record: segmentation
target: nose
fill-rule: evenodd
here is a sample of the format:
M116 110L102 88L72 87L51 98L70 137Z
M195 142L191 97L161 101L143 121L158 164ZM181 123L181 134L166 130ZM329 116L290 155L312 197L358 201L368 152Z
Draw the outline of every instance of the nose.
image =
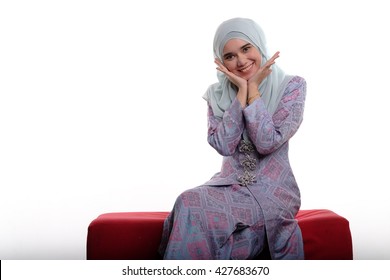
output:
M237 66L240 66L238 67L245 65L245 56L241 54L237 54Z

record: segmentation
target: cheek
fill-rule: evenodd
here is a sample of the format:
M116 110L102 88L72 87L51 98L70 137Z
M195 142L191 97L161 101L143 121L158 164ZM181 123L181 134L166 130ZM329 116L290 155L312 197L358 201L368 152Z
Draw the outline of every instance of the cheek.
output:
M260 67L262 62L262 58L260 54L258 57L257 55L257 63L259 66Z
M235 67L235 64L230 61L226 61L228 62L224 62L224 66L230 71L232 71L230 72L234 71Z
M256 61L255 64L255 69L256 71L260 69L261 65L261 59L260 61Z
M257 65L261 66L262 58L261 54L257 50L253 50L251 53L251 59L254 60Z

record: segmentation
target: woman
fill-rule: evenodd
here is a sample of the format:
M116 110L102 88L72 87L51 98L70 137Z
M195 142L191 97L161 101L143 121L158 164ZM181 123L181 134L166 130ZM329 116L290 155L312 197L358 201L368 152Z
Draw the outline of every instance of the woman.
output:
M167 259L254 259L267 247L272 259L304 259L302 235L295 217L300 207L300 192L290 166L288 156L288 141L296 132L302 121L306 88L305 80L297 76L288 76L274 63L280 52L269 58L264 35L260 27L251 19L235 18L223 22L216 31L214 42L214 54L218 72L218 83L211 85L204 96L208 103L208 142L223 156L222 169L203 185L183 192L177 199L173 209L164 224L160 253Z

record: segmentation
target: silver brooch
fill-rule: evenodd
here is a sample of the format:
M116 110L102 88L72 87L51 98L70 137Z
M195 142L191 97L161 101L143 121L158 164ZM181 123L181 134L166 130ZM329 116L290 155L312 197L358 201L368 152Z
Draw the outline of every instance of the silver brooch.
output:
M255 178L256 178L254 175L247 171L244 171L244 174L238 178L238 180L242 185L246 186L251 185L256 182Z
M254 147L251 142L245 140L241 140L239 148L239 152L245 153L249 153L254 151Z
M244 167L244 171L243 175L238 177L238 181L239 181L241 185L246 186L250 185L256 182L256 176L251 173L250 171L254 171L256 168L256 159L251 157L250 153L254 151L255 149L253 145L250 141L242 140L241 140L239 148L239 152L244 153L245 155L245 159L239 163Z
M251 157L250 155L246 154L245 153L245 158L241 163L241 164L244 168L246 170L251 170L251 171L255 170L256 166L256 159Z

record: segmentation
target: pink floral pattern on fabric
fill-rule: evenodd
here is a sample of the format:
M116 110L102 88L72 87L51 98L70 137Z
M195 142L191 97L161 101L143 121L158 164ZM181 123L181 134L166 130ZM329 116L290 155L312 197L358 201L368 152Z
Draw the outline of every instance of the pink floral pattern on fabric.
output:
M225 213L210 211L206 211L206 214L208 223L208 229L211 230L224 230L228 229L229 224L228 223L227 216Z
M211 257L210 250L206 241L207 240L199 240L201 241L196 241L188 243L187 246L189 254L191 257L191 259L204 260L210 259Z

